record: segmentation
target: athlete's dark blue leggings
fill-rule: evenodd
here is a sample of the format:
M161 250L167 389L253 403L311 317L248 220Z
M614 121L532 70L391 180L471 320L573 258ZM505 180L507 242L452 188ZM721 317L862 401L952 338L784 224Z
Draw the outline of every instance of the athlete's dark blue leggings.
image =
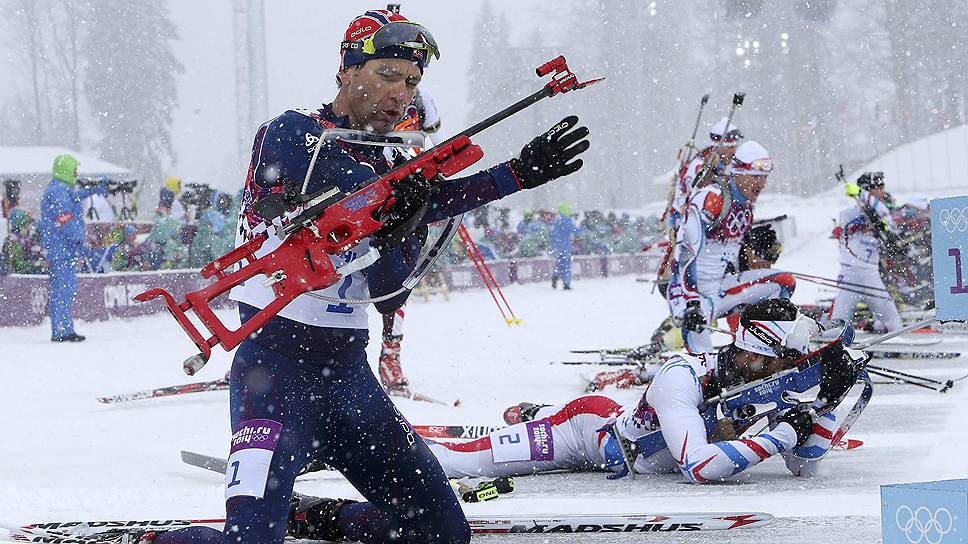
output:
M266 544L283 542L295 475L314 458L339 470L368 501L343 507L338 524L348 539L372 543L396 541L403 543L468 543L470 536L469 526L436 458L392 404L367 365L364 349L368 339L368 331L314 327L276 317L255 338L244 341L238 349L231 370L231 418L234 431L248 420L269 420L283 425L271 461L263 498L239 496L226 500L227 518L224 532L194 528L160 534L155 544ZM243 322L256 310L241 304Z

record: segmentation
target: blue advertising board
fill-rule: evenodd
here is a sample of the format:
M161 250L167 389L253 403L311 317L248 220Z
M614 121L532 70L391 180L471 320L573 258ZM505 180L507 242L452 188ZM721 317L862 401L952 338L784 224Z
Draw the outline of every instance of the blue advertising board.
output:
M968 260L968 195L931 200L931 228L936 318L943 321L968 319L968 272L965 267Z

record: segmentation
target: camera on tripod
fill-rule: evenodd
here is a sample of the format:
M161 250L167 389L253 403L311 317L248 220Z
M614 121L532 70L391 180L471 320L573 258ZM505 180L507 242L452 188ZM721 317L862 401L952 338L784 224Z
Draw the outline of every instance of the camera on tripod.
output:
M106 186L108 193L112 195L123 193L129 194L133 193L135 188L139 184L137 180L120 181L112 180L108 180Z
M212 196L214 192L213 188L207 184L203 183L189 183L184 186L183 193L178 197L184 206L194 206L200 211L209 207L212 205Z
M104 179L100 178L77 178L77 185L79 188L88 189L95 188L101 186L107 186L108 181Z

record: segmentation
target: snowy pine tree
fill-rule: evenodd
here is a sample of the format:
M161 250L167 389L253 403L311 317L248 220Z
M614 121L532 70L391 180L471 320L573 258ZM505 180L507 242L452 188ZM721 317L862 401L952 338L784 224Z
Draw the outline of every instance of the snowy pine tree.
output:
M171 142L172 111L177 107L176 75L184 69L172 53L169 41L178 39L177 30L169 19L166 4L155 0L100 0L93 5L88 43L88 69L85 75L85 89L95 122L100 131L99 147L102 158L129 167L146 185L157 186L163 177L162 165L166 159L174 159Z
M5 15L2 25L13 47L10 53L19 71L10 74L10 81L20 81L2 114L5 128L2 140L13 144L56 145L72 148L82 147L84 140L82 128L84 106L81 91L81 74L85 65L84 37L90 8L89 2L81 0L7 0L0 4L0 9Z

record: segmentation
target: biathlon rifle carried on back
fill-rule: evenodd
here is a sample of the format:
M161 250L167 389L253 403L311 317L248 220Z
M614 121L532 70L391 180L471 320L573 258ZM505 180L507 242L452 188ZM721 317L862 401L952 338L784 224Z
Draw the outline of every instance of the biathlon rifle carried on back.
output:
M733 117L737 109L744 103L745 93L738 92L733 95L732 102L722 136L714 152L710 153L702 167L695 177L692 186L685 189L691 192L694 188L704 186L727 166L721 163L721 152L732 122ZM698 128L700 117L697 117L692 138L680 152L680 157L685 149L688 153L684 161L680 163L680 168L674 173L672 191L669 196L668 203L661 221L667 221L674 204L676 187L684 165L688 165L694 157L695 148L694 141ZM658 268L656 285L662 282L671 265L677 236L677 229L668 229L667 237L669 241L669 245ZM731 194L727 187L723 186L723 192L724 204L717 223L723 220L728 212L731 198ZM709 96L703 95L699 112L700 116Z
M216 344L230 351L277 315L279 311L300 295L332 286L344 276L367 267L380 257L377 248L337 268L329 256L343 253L371 235L379 234L384 241L396 241L415 226L406 221L402 223L393 217L392 208L401 194L424 187L439 176L453 176L480 160L485 152L469 138L543 99L589 86L605 78L580 82L561 55L535 69L539 78L552 73L551 80L538 91L394 168L382 176L375 176L352 192L344 192L333 184L312 195L301 194L306 188L286 187L286 192L271 195L258 202L254 211L268 220L283 219L276 231L283 244L267 254L257 258L255 254L267 240L268 234L262 233L202 268L200 276L216 280L202 289L186 294L184 302L179 302L165 289L152 289L133 297L141 303L163 296L168 310L199 349L199 353L187 359L182 366L190 376L204 366ZM240 327L232 330L225 326L209 305L212 300L256 276L263 276L265 285L273 290L275 298ZM193 311L211 335L204 336L186 315L189 310ZM316 157L325 140L321 136L306 175L307 183L312 175ZM282 215L302 209L287 221ZM415 214L417 222L423 214Z
M913 285L917 285L921 283L911 270L906 249L900 245L899 236L888 229L887 224L880 218L872 207L867 205L858 195L853 195L853 199L870 224L875 236L881 243L885 251L884 257L887 261L885 267L890 272L900 271L905 279ZM843 165L841 163L838 170L835 174L836 179L846 185L850 183L846 177ZM894 261L898 261L898 266L894 266Z

